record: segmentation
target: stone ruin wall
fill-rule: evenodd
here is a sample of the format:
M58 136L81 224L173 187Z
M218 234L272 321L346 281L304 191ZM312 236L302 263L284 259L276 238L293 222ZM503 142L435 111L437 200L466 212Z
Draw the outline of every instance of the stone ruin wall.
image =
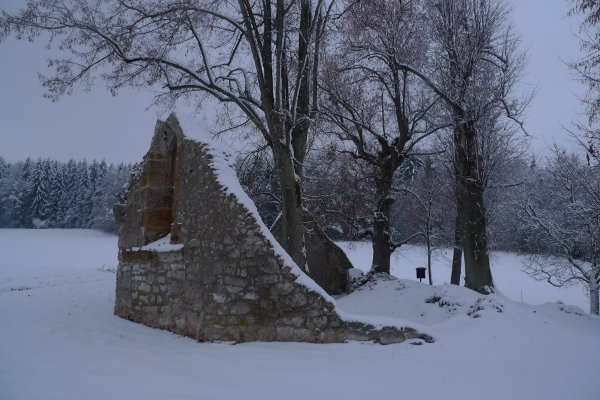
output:
M393 343L417 337L428 341L432 338L409 328L392 328L376 329L370 325L358 322L347 322L339 316L331 299L319 290L312 290L300 283L296 267L279 254L254 213L250 211L232 194L228 194L220 184L210 163L213 156L208 146L185 138L175 118L171 116L167 121L158 123L151 147L138 173L133 175L128 188L127 203L115 206L115 216L119 224L119 265L117 275L115 314L123 318L205 341L291 341L329 343L350 340L371 340L383 343Z

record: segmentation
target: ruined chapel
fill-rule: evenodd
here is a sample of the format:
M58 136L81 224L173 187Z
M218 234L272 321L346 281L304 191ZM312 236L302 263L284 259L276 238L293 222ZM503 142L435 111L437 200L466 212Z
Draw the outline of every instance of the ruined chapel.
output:
M431 337L407 326L391 323L384 324L358 316L351 316L338 309L333 298L295 265L260 218L253 203L240 186L228 156L209 140L197 141L185 137L175 116L171 115L166 121L158 121L150 147L141 165L130 179L125 203L115 205L114 211L119 227L119 263L117 276L115 315L153 327L164 329L203 341L293 341L323 343L342 342L349 340L369 340L384 344L419 338L430 341ZM344 274L349 267L333 249L330 255L321 256L320 279L330 293L344 290Z

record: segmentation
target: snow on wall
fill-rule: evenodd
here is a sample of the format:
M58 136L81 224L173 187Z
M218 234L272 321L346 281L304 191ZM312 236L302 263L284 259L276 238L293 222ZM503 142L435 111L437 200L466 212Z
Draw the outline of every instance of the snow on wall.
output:
M284 261L284 265L291 268L290 272L297 277L296 282L321 295L328 301L335 305L335 300L330 296L317 284L308 276L302 271L274 237L262 220L254 203L243 189L235 172L234 165L235 159L226 147L221 143L213 140L207 132L197 131L193 136L193 140L203 144L207 153L211 156L209 163L213 170L217 180L227 195L233 195L252 214L260 228L261 232L270 243L277 255ZM193 132L192 128L188 130L184 123L180 122L183 132Z

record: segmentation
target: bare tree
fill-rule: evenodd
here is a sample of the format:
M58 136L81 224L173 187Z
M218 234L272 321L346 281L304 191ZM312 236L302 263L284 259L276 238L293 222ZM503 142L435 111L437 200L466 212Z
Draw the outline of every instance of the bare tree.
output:
M225 1L191 0L29 0L26 8L16 15L3 14L0 20L0 39L12 33L19 38L34 38L44 33L50 34L50 44L59 40L59 47L71 53L70 58L49 61L56 70L56 75L42 80L52 99L70 92L75 83L91 85L95 76L102 76L112 93L124 86L163 88L158 100L170 101L183 97L199 102L207 96L235 107L243 121L253 125L273 152L281 183L281 189L284 247L302 269L305 265L302 224L302 168L306 150L307 134L317 106L317 73L319 61L319 45L333 2L303 0Z
M439 169L439 165L435 166L435 160L433 156L424 157L423 167L411 183L402 188L402 192L411 199L405 203L411 216L411 224L416 231L419 238L425 242L427 258L428 284L433 285L432 274L432 256L434 248L438 246L441 241L443 234L443 225L444 203L442 191L442 183L441 179L442 175Z
M565 150L555 147L547 167L535 176L530 183L522 188L522 197L519 202L521 213L528 236L528 251L534 252L529 257L526 272L538 280L545 280L554 286L561 287L579 283L584 285L589 289L590 305L590 313L598 315L600 310L599 296L600 284L600 165L589 166L574 154L567 154Z
M260 148L245 154L239 154L236 160L236 174L244 190L254 202L261 217L265 224L270 227L281 213L281 191L277 174L277 170L271 154L265 148L261 149Z
M368 166L358 163L350 155L339 152L338 143L333 141L326 144L321 144L308 155L305 164L305 204L312 217L318 222L320 227L333 239L349 239L359 237L366 226L366 222L372 215L370 201L373 197L374 189L371 178L372 174Z
M394 175L408 159L420 155L419 146L437 131L449 126L434 118L438 97L409 71L399 68L398 64L424 65L428 48L425 15L422 1L412 0L391 1L381 0L367 0L350 4L340 22L339 39L336 43L322 80L325 95L322 104L323 130L339 139L340 150L367 166L365 170L374 185L374 194L368 201L372 212L369 226L362 234L372 236L373 252L371 271L375 273L390 273L390 257L395 249L412 239L415 235L397 241L393 240L391 229L391 211L395 200Z
M427 69L421 69L407 63L399 63L398 68L411 72L418 76L444 101L453 124L453 137L456 181L458 186L458 207L457 228L464 253L465 265L465 286L482 293L490 293L494 285L489 264L485 211L483 175L485 168L480 152L481 122L484 117L501 109L506 117L522 125L518 119L527 102L517 101L514 93L516 84L521 76L525 60L524 54L518 51L519 38L514 35L510 23L510 9L505 1L477 0L429 0L429 15L432 28L430 62Z
M479 138L477 142L477 155L480 159L482 168L480 172L479 179L483 195L486 229L486 234L490 240L487 247L491 248L499 246L497 239L503 236L512 236L502 231L510 224L510 218L514 213L511 209L513 204L512 199L515 189L526 181L524 163L526 152L528 148L528 139L519 133L515 126L504 118L502 109L492 109L477 122ZM449 202L455 203L455 223L453 241L454 248L453 252L451 276L451 284L459 285L462 271L462 230L461 221L459 217L462 186L457 171L457 165L459 161L456 156L454 137L447 137L439 136L441 145L446 150L441 154L445 159L446 169L442 171L447 176L446 182L450 196Z
M569 63L570 68L576 72L580 82L588 86L588 91L582 101L587 107L587 113L588 119L587 124L576 122L575 126L581 135L570 134L585 148L588 163L600 162L600 130L597 125L600 119L600 31L599 27L600 21L600 3L596 0L567 0L574 5L569 12L569 16L584 15L580 28L580 48L588 54L580 60Z
M519 187L527 181L529 170L526 160L529 148L529 137L521 135L514 125L503 119L499 109L497 113L489 116L481 130L482 136L480 153L482 154L484 169L483 181L484 185L484 201L486 213L486 222L489 228L489 247L493 249L506 249L515 242L509 241L514 236L511 225L514 221L513 199Z

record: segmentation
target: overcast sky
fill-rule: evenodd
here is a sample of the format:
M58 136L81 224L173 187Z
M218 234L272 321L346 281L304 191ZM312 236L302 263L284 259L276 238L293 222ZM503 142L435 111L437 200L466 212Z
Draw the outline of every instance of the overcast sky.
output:
M10 162L39 157L66 161L71 158L80 159L104 159L108 162L139 162L147 150L157 117L164 117L156 109L146 110L151 102L151 94L145 90L140 91L122 90L117 98L111 96L101 81L87 94L79 86L71 96L67 96L55 103L43 98L44 90L38 79L38 73L50 75L51 71L46 68L47 53L42 42L31 43L8 38L0 47L0 155ZM578 42L574 34L578 33L578 21L565 17L569 7L567 0L514 0L514 27L521 34L529 55L528 73L523 82L531 88L538 86L538 93L529 108L525 126L532 137L532 151L539 152L554 141L568 145L561 124L567 126L584 110L575 96L584 94L584 88L574 81L574 77L561 60L568 61L581 58ZM21 0L0 0L0 8L14 13L25 2Z

